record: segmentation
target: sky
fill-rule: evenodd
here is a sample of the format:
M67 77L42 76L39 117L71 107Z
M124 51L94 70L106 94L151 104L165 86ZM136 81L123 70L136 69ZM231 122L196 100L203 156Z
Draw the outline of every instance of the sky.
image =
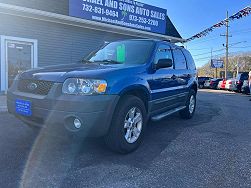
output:
M141 2L148 4L167 9L167 13L169 17L175 26L182 37L186 39L219 22L226 18L226 12L229 11L229 16L230 16L236 13L240 10L248 6L251 6L251 1L249 0L187 0L160 0L156 1L152 0L137 0ZM209 62L211 58L211 48L213 51L213 58L217 58L224 55L225 51L223 46L226 42L226 37L219 36L226 33L226 27L222 27L213 31L206 37L199 39L195 39L195 40L185 44L185 46L192 54L195 60L197 66L200 67ZM251 14L250 16L231 22L230 23L229 33L233 36L229 38L230 50L230 56L236 54L236 53L251 52Z

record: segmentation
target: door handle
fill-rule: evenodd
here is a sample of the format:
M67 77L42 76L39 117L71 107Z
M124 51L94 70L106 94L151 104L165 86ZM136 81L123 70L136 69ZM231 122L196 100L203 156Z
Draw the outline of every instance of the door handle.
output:
M174 80L178 78L176 77L178 76L174 75L170 78Z

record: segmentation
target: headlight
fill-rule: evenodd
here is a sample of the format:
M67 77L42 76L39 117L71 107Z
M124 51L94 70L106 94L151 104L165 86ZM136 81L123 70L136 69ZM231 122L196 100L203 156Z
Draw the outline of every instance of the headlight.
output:
M107 84L108 83L104 80L100 80L84 79L74 78L70 78L66 80L63 85L62 91L64 94L81 95L87 95L98 94L102 94L106 92Z

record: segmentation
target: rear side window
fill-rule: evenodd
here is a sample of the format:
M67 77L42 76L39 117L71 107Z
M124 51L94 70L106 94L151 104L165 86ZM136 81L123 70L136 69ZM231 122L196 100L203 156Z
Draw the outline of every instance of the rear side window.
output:
M208 77L200 77L199 76L198 81L203 81L210 80L212 78Z
M175 65L175 69L180 70L187 69L186 61L185 57L183 53L180 49L176 49L174 50L173 51L174 61Z
M241 81L245 80L248 80L249 75L247 74L249 73L241 73L237 75L237 80L243 80Z
M200 77L199 76L198 81L201 81L199 82L206 80L202 77Z
M185 56L187 61L187 65L189 70L196 70L195 62L194 61L190 53L191 52L186 51L188 50L183 50L183 52Z
M248 80L249 76L247 73L243 73L242 75L241 73L241 77L240 80Z

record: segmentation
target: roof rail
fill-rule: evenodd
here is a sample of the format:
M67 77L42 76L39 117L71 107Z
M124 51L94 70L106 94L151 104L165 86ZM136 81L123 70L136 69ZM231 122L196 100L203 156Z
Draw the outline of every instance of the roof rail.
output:
M166 39L162 41L166 42L171 42L171 40L169 39Z

